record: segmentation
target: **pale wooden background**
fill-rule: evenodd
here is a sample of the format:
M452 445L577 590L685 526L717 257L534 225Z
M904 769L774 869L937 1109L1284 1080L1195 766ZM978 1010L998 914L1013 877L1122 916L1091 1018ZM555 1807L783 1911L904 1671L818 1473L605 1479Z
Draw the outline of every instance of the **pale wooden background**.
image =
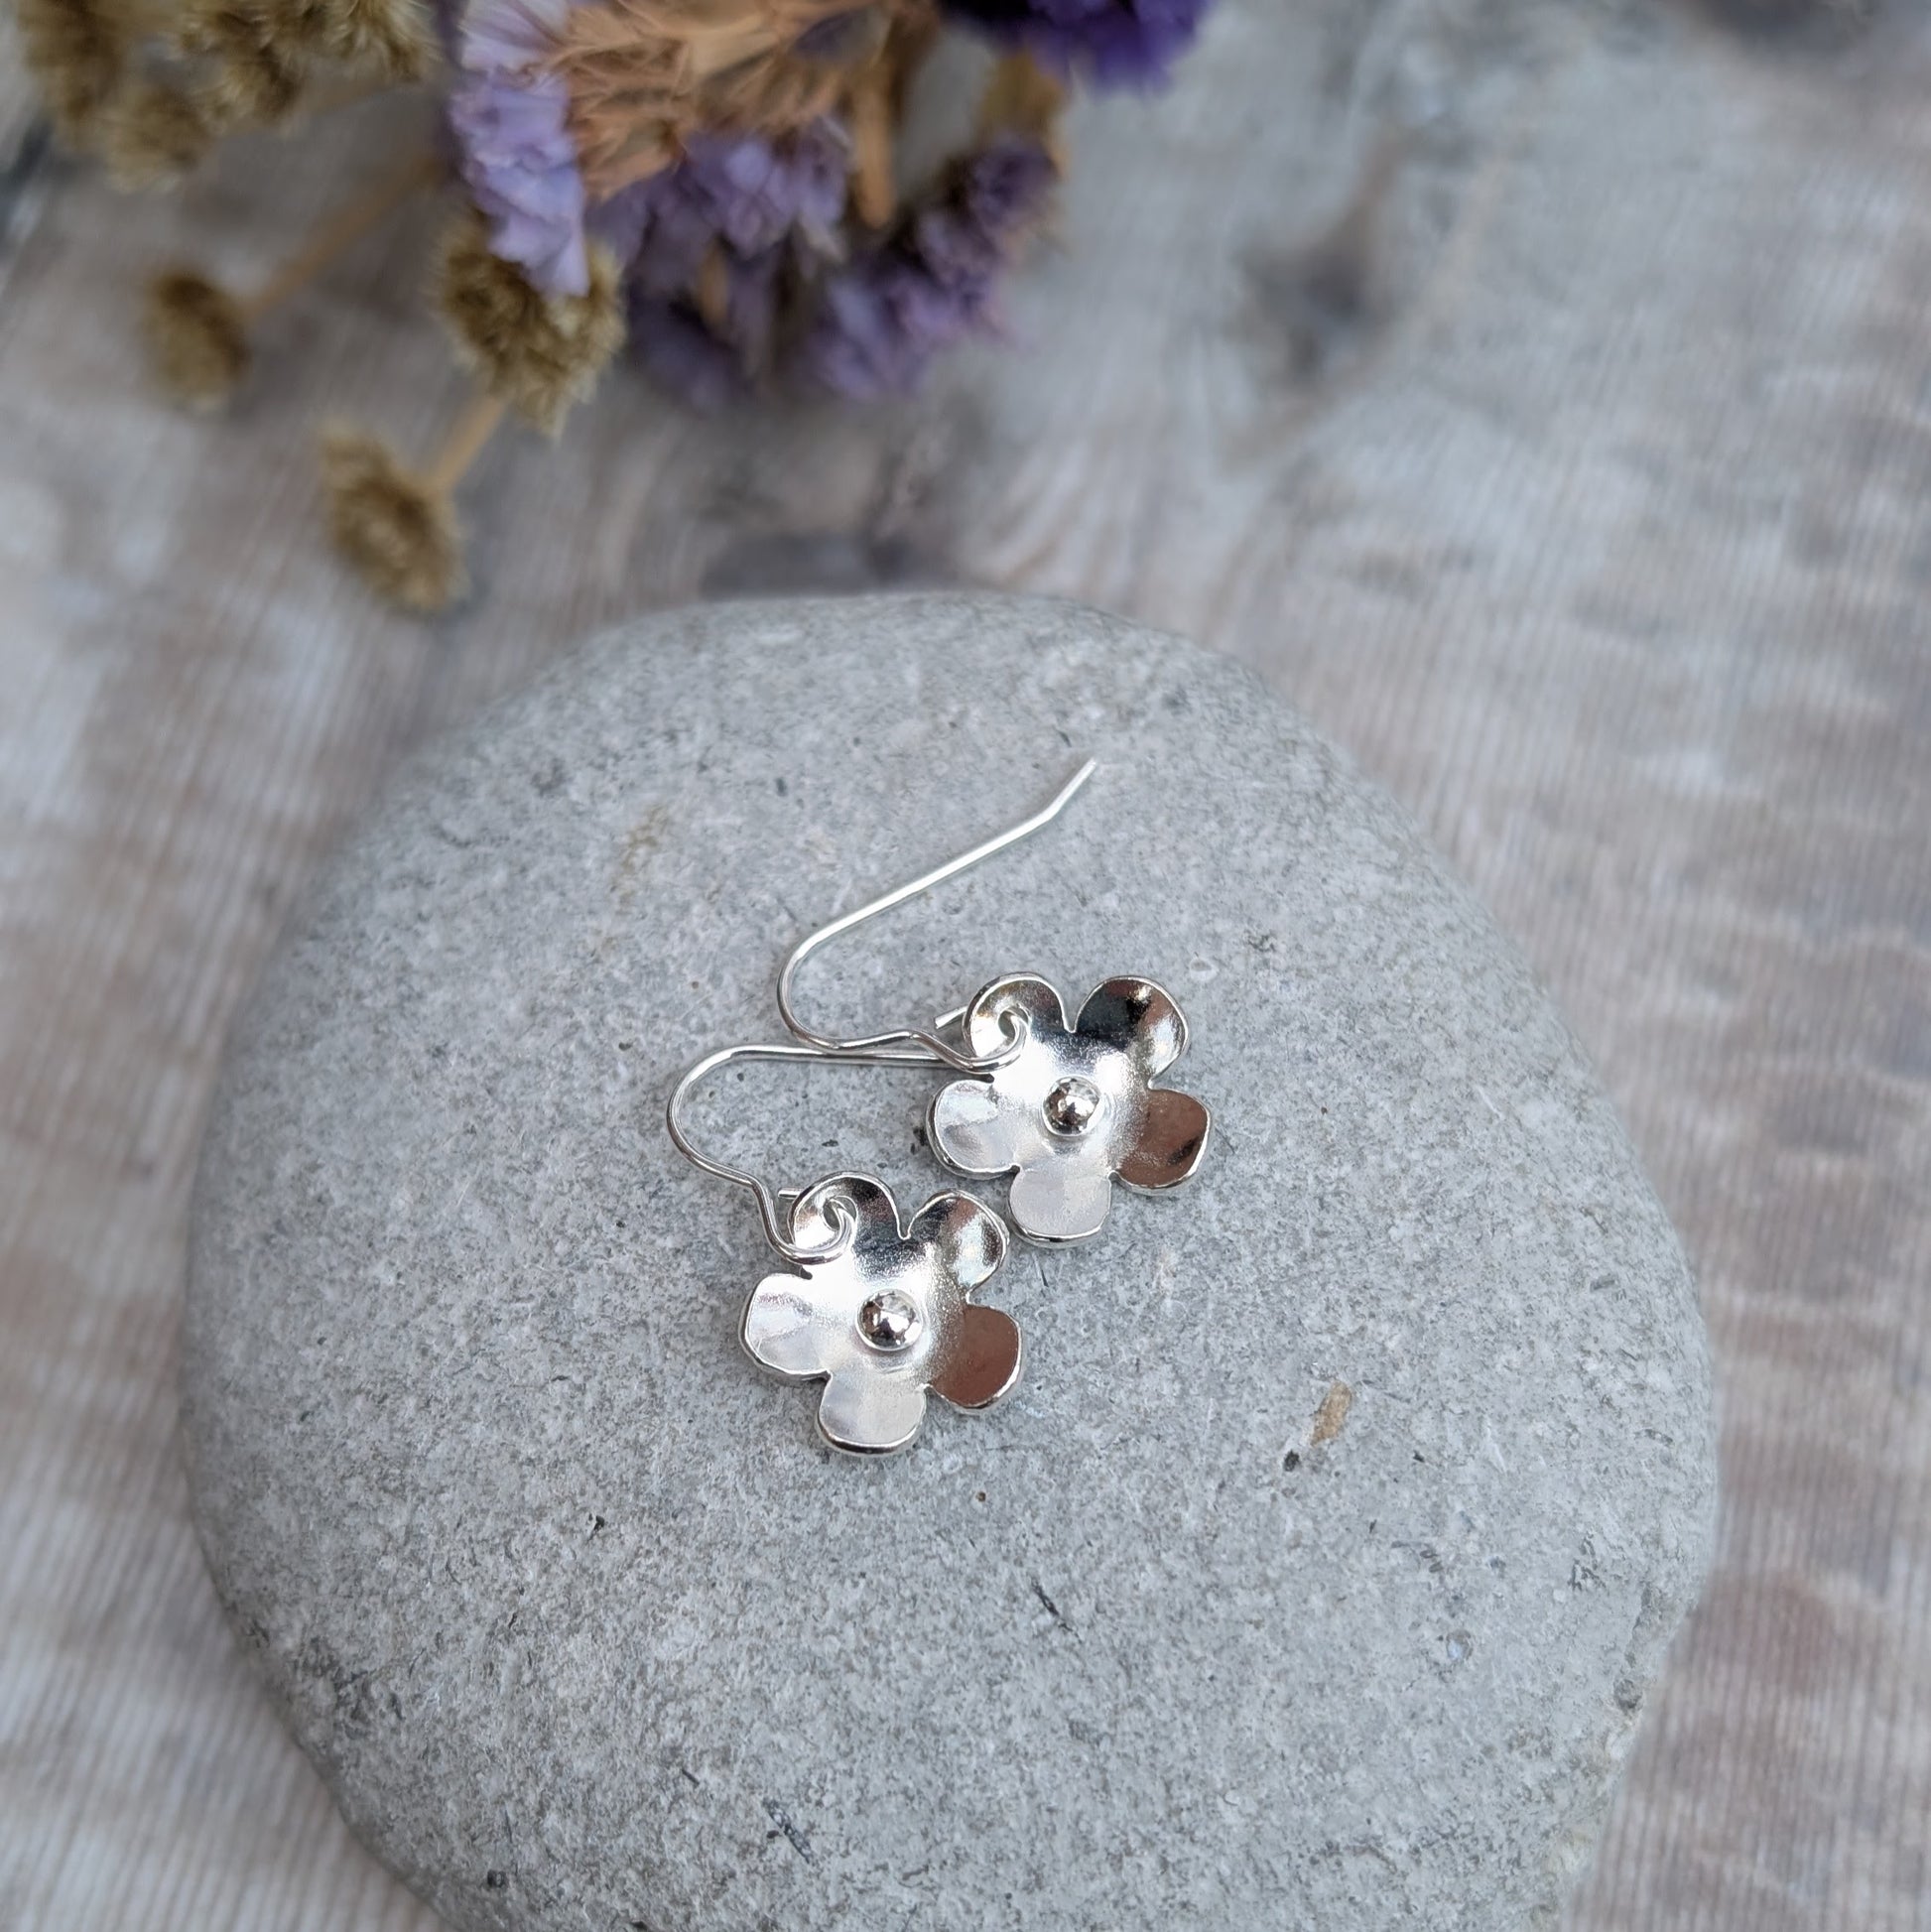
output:
M1931 36L1922 14L1734 0L1716 14L1505 0L1230 0L1174 95L1083 115L1063 251L1037 265L1014 307L1015 352L970 355L915 408L692 420L622 382L552 451L513 441L491 451L472 491L483 594L434 626L377 608L320 546L307 442L325 409L375 418L423 448L455 393L417 302L424 223L366 247L268 332L260 381L226 421L181 420L146 394L129 327L136 272L184 246L243 279L400 140L407 106L238 152L177 202L133 201L32 156L8 177L0 344L0 1924L25 1928L423 1928L428 1916L352 1844L231 1650L187 1524L171 1384L188 1180L224 1026L310 866L408 749L609 618L709 593L942 580L1070 593L1181 629L1251 662L1404 798L1526 948L1593 1049L1698 1263L1722 1370L1728 1514L1719 1569L1654 1705L1573 1932L1931 1928ZM1386 192L1348 213L1364 174Z

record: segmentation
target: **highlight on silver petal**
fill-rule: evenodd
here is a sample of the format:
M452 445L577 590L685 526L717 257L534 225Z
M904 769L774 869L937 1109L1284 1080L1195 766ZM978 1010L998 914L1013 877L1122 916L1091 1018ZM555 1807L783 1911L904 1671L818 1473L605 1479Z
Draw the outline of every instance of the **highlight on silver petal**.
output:
M839 1244L826 1259L800 1262L803 1272L769 1274L753 1290L741 1319L741 1340L754 1360L791 1380L827 1379L817 1415L822 1434L838 1449L874 1455L906 1448L920 1432L930 1392L963 1409L988 1408L1017 1383L1023 1343L1017 1325L1002 1311L971 1302L969 1293L997 1272L1007 1253L1007 1231L998 1217L967 1196L948 1192L932 1199L902 1226L894 1198L881 1181L850 1173L822 1180L800 1197L792 1212L792 1236L804 1248Z
M962 1015L967 1049L990 1059L1009 1038L1007 1015L1024 1018L1027 1036L1016 1056L983 1076L955 1081L937 1094L930 1111L929 1136L942 1161L960 1173L984 1178L1010 1173L1009 1217L1022 1235L1041 1244L1082 1241L1099 1231L1108 1214L1114 1178L1141 1190L1164 1190L1190 1179L1203 1156L1212 1121L1208 1107L1189 1095L1150 1084L1186 1051L1186 1021L1170 995L1148 979L1124 976L1106 980L1089 995L1072 1025L1057 989L1035 975L1013 975L994 981L975 996Z

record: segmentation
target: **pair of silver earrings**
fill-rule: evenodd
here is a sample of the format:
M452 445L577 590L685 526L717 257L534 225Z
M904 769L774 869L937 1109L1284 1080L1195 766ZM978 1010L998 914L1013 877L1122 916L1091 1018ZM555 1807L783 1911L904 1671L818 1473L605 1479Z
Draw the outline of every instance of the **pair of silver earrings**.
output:
M1104 1226L1115 1182L1139 1190L1170 1190L1198 1170L1212 1122L1207 1106L1189 1095L1155 1084L1185 1052L1188 1026L1175 1000L1151 979L1120 975L1094 988L1072 1021L1056 988L1036 974L1004 974L935 1023L842 1040L803 1024L792 997L798 967L822 946L1033 834L1054 820L1096 768L1090 760L1039 814L808 935L785 961L776 995L788 1042L731 1046L703 1058L677 1083L666 1111L671 1140L699 1168L748 1190L757 1202L766 1241L788 1266L752 1289L739 1329L744 1348L763 1366L794 1381L825 1380L818 1426L835 1448L873 1455L905 1448L917 1437L931 1392L964 1410L987 1409L1018 1382L1024 1342L1011 1317L970 1297L1000 1270L1010 1247L1006 1222L969 1194L944 1192L904 1221L889 1188L871 1176L841 1172L797 1192L773 1193L760 1178L711 1158L692 1143L681 1118L688 1095L714 1070L746 1060L930 1068L958 1075L932 1097L927 1116L928 1144L955 1173L983 1180L1009 1176L1007 1217L1020 1237L1045 1245L1087 1241Z

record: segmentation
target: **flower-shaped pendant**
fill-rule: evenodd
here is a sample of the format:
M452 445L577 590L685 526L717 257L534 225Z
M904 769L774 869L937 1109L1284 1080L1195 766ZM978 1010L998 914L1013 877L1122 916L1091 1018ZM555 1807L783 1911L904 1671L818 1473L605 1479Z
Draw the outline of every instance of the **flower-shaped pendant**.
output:
M1212 1125L1208 1108L1192 1095L1150 1085L1186 1051L1187 1023L1171 996L1147 979L1111 978L1094 990L1070 1027L1059 992L1039 976L1015 975L993 981L973 998L962 1016L969 1052L991 1060L1012 1040L1012 1016L1024 1020L1026 1037L1015 1055L983 1076L956 1081L940 1091L931 1107L928 1135L940 1158L961 1174L985 1178L1013 1172L1008 1213L1018 1231L1037 1243L1083 1241L1100 1230L1109 1211L1113 1178L1141 1190L1171 1189L1195 1173Z
M793 1239L802 1247L834 1249L823 1259L801 1260L803 1274L775 1273L760 1281L747 1303L739 1333L747 1351L759 1363L792 1380L829 1378L818 1408L819 1428L835 1447L863 1454L907 1448L920 1430L930 1389L961 1409L985 1409L1017 1381L1022 1355L1021 1332L1004 1312L970 1302L968 1293L996 1273L1005 1258L1008 1237L1000 1220L972 1198L954 1193L934 1197L902 1228L894 1198L882 1183L867 1176L841 1175L819 1182L799 1198L791 1214Z

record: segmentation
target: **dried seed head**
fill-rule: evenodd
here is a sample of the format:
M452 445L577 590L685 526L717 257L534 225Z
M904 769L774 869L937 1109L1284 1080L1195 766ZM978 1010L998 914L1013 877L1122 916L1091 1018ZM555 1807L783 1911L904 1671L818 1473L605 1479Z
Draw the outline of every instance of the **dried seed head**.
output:
M251 355L243 313L235 298L193 270L176 269L157 275L148 287L142 321L155 376L173 397L192 408L212 409L225 401L249 370Z
M289 116L301 95L306 77L306 53L299 35L283 14L258 0L197 0L181 22L177 35L182 52L206 59L208 68L201 91L204 116L216 131L277 125Z
M450 492L406 469L386 444L365 432L339 426L324 430L321 442L321 461L331 539L346 561L371 588L407 607L425 611L443 608L465 587L460 532Z
M142 78L125 85L104 112L100 125L99 146L114 185L131 190L169 188L201 162L216 138L195 97L163 81Z
M135 35L126 8L108 0L17 0L17 18L25 64L35 78L59 136L70 146L85 147L91 142L101 113L120 87Z
M491 253L483 222L468 210L451 227L442 252L437 293L460 360L531 425L555 435L571 405L586 396L623 341L625 331L616 262L606 250L592 246L589 252L590 288L582 297L545 295L533 285L521 268Z
M322 58L364 67L391 83L421 78L433 63L434 33L423 0L264 0L286 24L291 41Z

